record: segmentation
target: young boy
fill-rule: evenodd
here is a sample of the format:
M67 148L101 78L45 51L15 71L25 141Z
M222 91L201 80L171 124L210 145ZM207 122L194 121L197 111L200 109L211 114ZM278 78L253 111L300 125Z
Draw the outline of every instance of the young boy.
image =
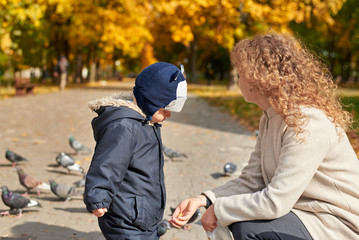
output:
M102 232L106 239L127 240L155 240L159 239L157 232L157 224L162 220L166 199L163 168L164 160L162 152L162 146L159 123L170 117L170 111L180 112L187 97L187 84L181 70L170 63L158 62L147 67L137 76L133 90L134 98L133 102L115 96L96 100L89 103L89 107L99 115L92 120L92 124L96 145L94 155L86 177L84 200L88 211L96 214Z

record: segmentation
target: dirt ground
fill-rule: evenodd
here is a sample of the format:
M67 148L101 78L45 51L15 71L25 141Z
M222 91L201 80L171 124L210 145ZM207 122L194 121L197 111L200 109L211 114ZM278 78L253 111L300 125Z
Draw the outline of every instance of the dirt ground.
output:
M119 84L94 88L83 88L69 89L65 91L11 98L0 101L0 148L2 152L0 156L0 184L8 186L10 190L21 193L25 193L25 188L20 185L16 171L5 157L6 147L29 159L20 165L29 175L46 182L50 179L54 179L58 183L72 184L82 178L81 174L75 173L67 174L66 169L56 167L56 156L61 152L75 154L68 142L70 134L85 145L93 149L95 145L92 134L91 119L97 115L87 108L87 101L121 92L131 91L132 87L131 83ZM167 203L164 218L170 219L170 207L175 207L182 199L199 194L203 191L220 185L232 178L237 177L238 173L230 177L222 177L223 165L227 162L233 162L237 165L239 171L245 165L255 144L255 138L252 133L242 127L228 115L216 108L208 105L205 101L197 97L190 95L181 113L173 113L171 118L165 121L162 128L162 136L163 142L166 146L186 154L189 157L170 161L166 157L165 168L165 176L167 192ZM99 240L104 239L97 225L97 218L86 212L81 196L66 202L62 201L50 191L45 191L38 195L34 191L27 196L41 203L42 208L31 208L24 210L22 218L17 218L15 213L0 217L0 239L22 239L55 240L72 239ZM201 240L207 238L199 219L188 230L172 228L160 239L165 240ZM71 155L87 171L91 161L91 154ZM0 211L9 210L0 200Z

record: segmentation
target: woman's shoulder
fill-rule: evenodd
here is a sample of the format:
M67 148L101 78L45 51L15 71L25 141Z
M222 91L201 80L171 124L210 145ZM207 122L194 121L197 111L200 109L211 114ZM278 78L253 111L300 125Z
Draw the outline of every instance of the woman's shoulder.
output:
M324 111L318 108L312 107L301 107L301 111L305 118L307 118L309 122L310 121L316 122L317 121L324 123L325 122L329 124L330 123L332 123L331 117L327 115Z
M343 130L338 129L333 122L330 116L326 116L328 115L322 110L314 107L305 107L301 109L306 119L304 126L304 131L315 132L320 135L322 135L328 138L330 136L337 138L338 137L338 133Z

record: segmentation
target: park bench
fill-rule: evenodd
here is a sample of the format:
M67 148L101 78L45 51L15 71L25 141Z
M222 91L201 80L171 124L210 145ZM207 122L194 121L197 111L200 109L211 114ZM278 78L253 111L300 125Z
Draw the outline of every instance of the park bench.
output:
M30 82L30 78L15 78L15 95L17 96L21 96L29 94L33 94L34 92L34 90L37 85Z

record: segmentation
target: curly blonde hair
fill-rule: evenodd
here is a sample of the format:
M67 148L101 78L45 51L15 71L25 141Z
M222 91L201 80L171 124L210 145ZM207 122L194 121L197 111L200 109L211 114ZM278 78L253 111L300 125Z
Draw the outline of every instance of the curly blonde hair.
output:
M347 131L350 127L352 123L352 117L348 112L344 111L335 93L337 87L333 80L329 70L325 64L318 60L317 56L306 48L300 41L292 36L272 33L270 34L260 35L256 36L252 39L245 39L238 42L231 51L231 62L241 76L242 75L247 80L249 85L268 99L269 103L276 112L280 114L288 126L293 127L298 134L303 132L303 125L307 120L300 110L302 106L314 107L320 109L325 112L329 119L334 123L336 127L340 127Z

